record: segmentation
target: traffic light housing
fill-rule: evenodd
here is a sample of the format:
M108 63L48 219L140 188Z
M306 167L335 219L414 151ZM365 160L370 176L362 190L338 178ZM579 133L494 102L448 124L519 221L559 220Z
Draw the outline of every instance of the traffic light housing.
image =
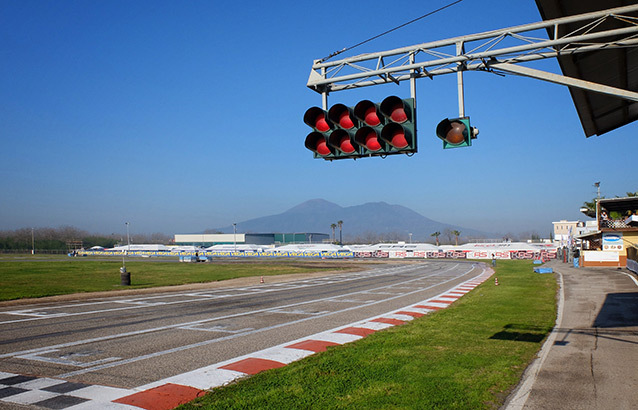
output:
M318 107L310 107L304 115L304 122L314 130L306 136L305 143L306 148L314 152L314 158L330 158L334 156L335 152L333 148L328 145L327 139L334 127L334 126L329 120L326 112L322 109Z
M478 129L470 125L470 117L460 117L462 118L446 119L442 120L436 127L436 134L443 142L443 148L445 149L461 147L467 147L472 145L472 139L476 139L478 134Z
M403 152L405 150L416 149L415 130L414 114L415 116L414 100L403 100L394 96L390 96L383 100L380 106L380 110L382 114L386 119L386 123L381 131L381 139L387 143L391 151Z
M417 152L416 126L416 113L414 99L402 99L391 95L378 104L368 100L362 100L353 107L348 107L342 104L335 104L327 112L317 107L312 107L305 112L304 122L314 130L306 137L305 146L314 153L314 157L329 160L350 158L355 159L364 157L381 156L400 154L413 154Z
M383 125L382 121L383 117L380 112L379 105L369 100L362 100L355 105L353 112L360 125L355 134L355 141L362 149L363 156L373 156L382 153L384 146L380 136Z
M360 156L360 148L354 140L357 125L357 121L354 116L352 108L346 106L342 104L335 104L328 110L328 118L335 126L335 130L331 132L328 138L328 145L335 150L333 159L352 158L356 158Z

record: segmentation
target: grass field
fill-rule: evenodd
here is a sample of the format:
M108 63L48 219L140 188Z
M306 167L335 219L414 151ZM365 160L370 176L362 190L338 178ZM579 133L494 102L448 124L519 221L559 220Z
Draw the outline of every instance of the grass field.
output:
M131 286L120 286L120 269L123 259L115 258L91 260L54 255L50 256L33 255L16 256L12 255L0 257L0 301L87 292L107 291L220 281L235 278L255 276L267 276L333 270L349 269L354 265L348 261L315 261L293 260L244 261L217 261L206 263L179 263L147 259L126 260L127 271L131 272Z
M492 278L446 309L397 327L373 334L357 342L332 348L281 368L267 371L213 391L203 397L183 406L180 410L205 409L485 409L498 408L514 386L552 328L555 318L556 281L553 275L535 275L531 261L499 261L496 272L500 285L496 287Z

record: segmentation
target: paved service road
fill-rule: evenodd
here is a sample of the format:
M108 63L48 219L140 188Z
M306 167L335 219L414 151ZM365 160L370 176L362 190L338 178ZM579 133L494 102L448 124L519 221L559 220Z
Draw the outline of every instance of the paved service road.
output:
M256 284L246 287L205 289L157 293L124 297L110 297L58 303L43 303L0 308L0 373L61 379L76 383L95 384L129 389L266 348L394 310L439 294L483 272L483 266L463 261L425 261L416 263L377 264L364 271L334 274L317 278L289 282Z

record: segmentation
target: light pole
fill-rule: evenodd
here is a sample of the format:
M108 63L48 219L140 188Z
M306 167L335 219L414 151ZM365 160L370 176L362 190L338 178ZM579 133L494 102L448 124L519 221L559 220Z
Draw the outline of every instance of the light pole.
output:
M409 242L411 245L412 241L412 233L409 233Z
M122 251L122 259L123 265L121 269L120 270L122 276L126 271L125 261L126 251ZM121 240L122 243L122 238L120 238Z
M597 189L596 210L595 208L596 216L596 223L599 230L600 228L600 208L599 204L600 200L600 180L599 182L595 182L594 185Z
M238 251L236 249L236 223L233 223L234 239L234 252Z
M125 264L125 260L126 256L130 251L130 243L129 226L129 222L125 222L126 227L127 231L127 251L123 253L123 264L122 268L120 268L121 285L124 286L128 286L131 284L130 279L130 272L127 272Z
M125 222L127 231L127 254L130 253L130 243L129 226L129 222Z

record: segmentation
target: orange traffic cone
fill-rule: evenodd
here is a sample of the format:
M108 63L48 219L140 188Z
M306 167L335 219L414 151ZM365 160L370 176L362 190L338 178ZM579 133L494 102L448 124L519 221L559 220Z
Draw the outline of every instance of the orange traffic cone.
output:
M495 286L498 286L499 285L498 280L497 276L496 278L495 276Z

